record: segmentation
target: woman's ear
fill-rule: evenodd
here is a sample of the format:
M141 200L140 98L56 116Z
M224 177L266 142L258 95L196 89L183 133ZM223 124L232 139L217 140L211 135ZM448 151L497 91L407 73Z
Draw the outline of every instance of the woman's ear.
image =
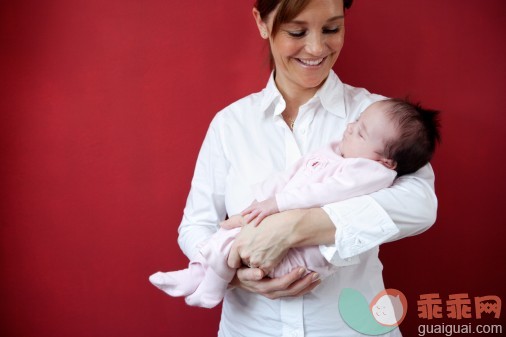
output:
M395 170L397 166L397 164L394 160L382 157L378 161L386 167L390 169Z
M254 6L252 13L260 33L261 37L264 39L268 39L269 37L268 29L267 28L267 24L263 21L259 11Z

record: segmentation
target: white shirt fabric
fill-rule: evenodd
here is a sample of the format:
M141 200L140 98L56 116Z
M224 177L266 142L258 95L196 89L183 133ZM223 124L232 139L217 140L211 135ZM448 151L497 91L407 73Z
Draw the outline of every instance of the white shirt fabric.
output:
M202 242L219 229L219 224L226 216L239 213L254 200L252 186L264 180L271 175L283 171L303 155L341 138L348 123L356 120L362 111L372 103L385 98L362 89L343 84L332 70L325 83L307 103L301 106L292 132L280 116L285 108L285 103L271 75L266 87L261 92L250 95L230 105L218 113L212 121L199 154L190 191L179 231L178 243L185 254L191 259L195 259ZM327 205L322 207L336 226L335 245L319 246L322 253L329 262L341 268L304 297L290 297L274 300L236 288L228 291L224 300L218 337L254 337L279 336L288 337L363 336L350 328L342 321L338 308L339 295L342 288L355 288L369 301L384 288L382 277L382 265L378 257L379 244L419 233L431 227L435 220L437 201L434 192L434 174L428 165L414 174L398 178L391 187L371 194ZM401 336L397 329L383 336Z

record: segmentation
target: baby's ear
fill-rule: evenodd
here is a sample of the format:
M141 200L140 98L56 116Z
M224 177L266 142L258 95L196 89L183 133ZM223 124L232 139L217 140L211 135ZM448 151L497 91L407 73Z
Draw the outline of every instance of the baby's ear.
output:
M390 169L395 170L397 166L397 162L391 159L386 158L382 158L378 160L378 161L386 167Z

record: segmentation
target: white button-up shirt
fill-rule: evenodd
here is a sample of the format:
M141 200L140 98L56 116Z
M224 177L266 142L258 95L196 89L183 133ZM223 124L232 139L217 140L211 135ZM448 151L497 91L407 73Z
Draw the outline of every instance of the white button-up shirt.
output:
M265 89L235 102L218 113L212 121L199 154L191 187L179 232L179 243L184 253L190 258L195 258L201 243L217 230L220 222L228 215L238 214L253 201L252 186L273 174L284 170L303 155L341 138L348 123L354 121L367 106L384 97L371 94L364 89L351 87L342 83L332 70L328 78L312 99L300 107L292 132L281 117L286 105L271 76ZM398 178L393 186L370 195L350 199L323 207L336 226L335 244L319 248L329 262L342 268L326 279L310 293L302 297L289 297L273 300L237 288L228 291L224 299L219 336L226 337L304 336L308 337L341 336L363 336L350 328L342 321L338 308L339 294L344 287L358 289L369 302L383 288L382 265L378 257L379 245L385 242L416 234L428 229L435 220L437 202L434 192L432 168L428 165L416 173ZM399 330L395 330L384 336L400 336Z

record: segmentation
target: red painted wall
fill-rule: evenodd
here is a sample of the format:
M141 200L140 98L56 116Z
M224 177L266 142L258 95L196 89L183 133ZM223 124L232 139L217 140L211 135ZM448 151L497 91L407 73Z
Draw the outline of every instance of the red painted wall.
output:
M268 77L266 49L258 35L251 16L252 1L226 1L208 2L145 0L32 1L22 0L0 4L0 162L0 274L0 336L213 336L217 329L220 311L186 307L183 300L165 296L149 284L146 277L153 271L183 268L187 263L175 240L198 150L210 120L218 110L242 96L261 89ZM504 39L506 6L502 0L477 1L467 0L357 1L347 15L347 42L335 69L345 82L391 96L409 96L443 111L443 143L434 160L440 204L437 225L424 235L381 246L387 286L399 289L408 296L409 312L402 326L406 336L414 336L418 325L428 322L417 318L416 301L420 294L439 292L443 299L453 293L469 293L470 297L496 294L506 301L503 239L506 234L502 198L505 190L504 127L506 118L502 110L506 76Z

